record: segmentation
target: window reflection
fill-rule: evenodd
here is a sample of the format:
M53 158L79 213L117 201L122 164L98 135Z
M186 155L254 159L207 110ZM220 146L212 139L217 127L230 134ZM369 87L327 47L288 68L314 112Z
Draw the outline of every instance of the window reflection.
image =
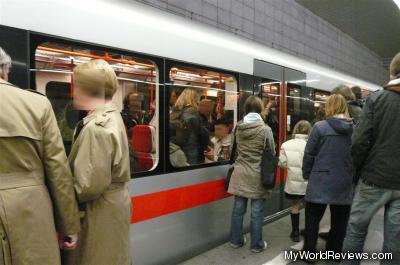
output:
M229 75L191 67L176 66L170 69L170 79L169 90L170 94L169 103L170 107L169 128L169 140L170 162L173 167L181 167L228 160L230 152L230 147L232 143L232 130L234 126L234 121L237 114L237 88L235 79Z
M35 55L35 67L36 85L37 90L47 96L52 104L57 119L67 152L69 152L76 123L87 114L74 110L72 102L74 89L72 73L75 66L93 59L102 59L107 61L115 71L119 83L119 87L112 100L120 111L126 128L130 151L131 165L131 172L138 172L153 170L158 162L158 117L157 113L158 105L158 72L155 64L149 60L102 50L90 49L74 45L47 42L38 46Z

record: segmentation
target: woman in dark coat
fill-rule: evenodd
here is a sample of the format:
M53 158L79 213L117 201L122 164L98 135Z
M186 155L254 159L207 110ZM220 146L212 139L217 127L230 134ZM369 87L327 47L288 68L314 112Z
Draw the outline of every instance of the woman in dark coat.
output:
M186 88L178 98L171 112L170 117L171 132L176 132L171 137L173 143L181 148L187 159L187 161L190 165L203 164L205 159L204 152L205 150L206 152L209 141L209 132L202 124L200 115L198 111L198 94L194 88Z
M328 97L326 104L326 119L315 124L312 131L306 146L303 161L303 176L308 182L305 198L306 204L306 232L304 246L303 250L312 252L316 252L316 246L318 235L319 224L328 204L331 212L331 232L327 242L326 249L332 251L341 252L352 200L353 188L353 184L351 150L351 137L353 130L353 125L352 121L349 117L347 104L345 98L337 93Z

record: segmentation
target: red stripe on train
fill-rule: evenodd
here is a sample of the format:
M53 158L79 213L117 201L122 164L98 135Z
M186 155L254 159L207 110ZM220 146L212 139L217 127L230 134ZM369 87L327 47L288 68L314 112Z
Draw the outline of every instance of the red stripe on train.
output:
M225 198L230 196L230 194L226 193L224 187L224 179L217 179L219 180L192 185L166 190L154 193L141 195L132 197L131 199L133 206L133 212L131 220L131 223L136 223L154 218L173 213L202 205Z

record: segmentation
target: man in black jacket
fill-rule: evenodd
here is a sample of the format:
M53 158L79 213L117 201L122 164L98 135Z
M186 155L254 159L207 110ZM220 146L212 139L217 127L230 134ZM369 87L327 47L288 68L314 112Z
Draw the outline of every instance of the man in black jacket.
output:
M379 209L385 208L383 252L390 252L394 254L392 260L386 260L384 264L400 264L400 140L399 136L400 126L400 52L393 59L390 66L390 76L391 80L381 91L371 94L366 101L360 122L353 135L352 155L354 166L361 180L356 194L353 203L345 241L343 247L343 252L362 252L370 221ZM341 264L360 264L360 260L344 260Z

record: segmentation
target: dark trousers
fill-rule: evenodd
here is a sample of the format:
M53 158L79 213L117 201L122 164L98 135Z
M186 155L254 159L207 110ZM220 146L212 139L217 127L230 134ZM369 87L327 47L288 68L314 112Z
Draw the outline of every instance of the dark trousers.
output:
M344 238L346 233L346 229L349 217L351 205L329 205L331 213L331 228L328 240L327 239L326 250L329 251L341 252ZM305 251L316 252L316 248L319 230L319 225L328 204L319 204L308 202L306 202L305 211L305 230L304 245L303 250Z

